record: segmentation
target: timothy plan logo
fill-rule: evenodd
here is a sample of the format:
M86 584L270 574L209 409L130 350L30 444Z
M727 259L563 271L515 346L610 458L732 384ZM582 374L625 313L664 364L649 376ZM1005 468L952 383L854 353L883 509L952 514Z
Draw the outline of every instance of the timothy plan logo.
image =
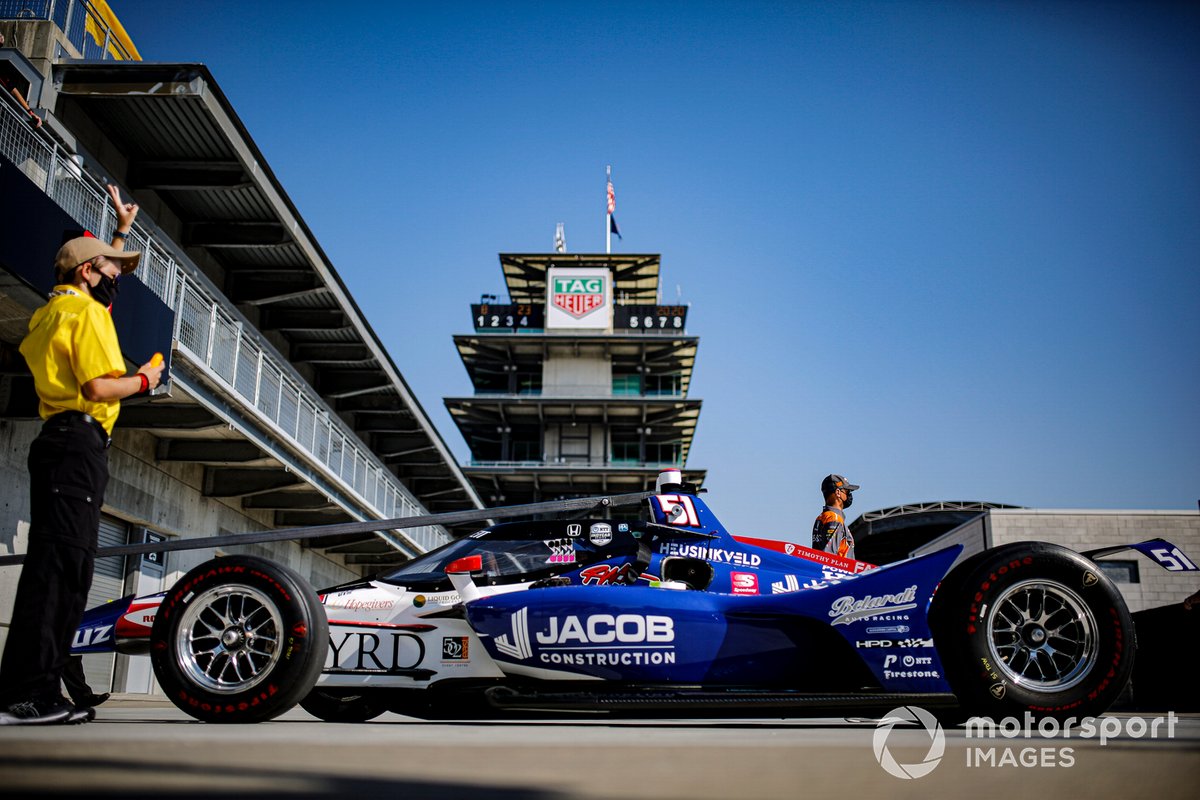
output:
M881 767L890 774L900 779L917 779L925 776L938 766L945 752L945 735L940 723L930 712L915 706L896 707L878 722L873 739L874 754ZM899 742L900 735L893 736L893 730L898 724L906 726L914 723L923 728L923 735L916 731L911 732L916 743ZM902 763L892 751L905 752L902 757L906 763ZM925 750L924 757L920 756L919 750ZM910 760L912 755L917 755L916 760Z
M580 269L550 268L547 273L548 295L547 328L607 328L611 325L610 300L611 292L609 271L603 268Z

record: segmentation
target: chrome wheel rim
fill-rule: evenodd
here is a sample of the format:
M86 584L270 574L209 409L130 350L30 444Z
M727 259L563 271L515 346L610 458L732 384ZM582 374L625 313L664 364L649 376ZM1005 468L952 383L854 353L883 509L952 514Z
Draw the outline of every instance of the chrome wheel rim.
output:
M175 652L180 667L196 685L216 694L232 694L252 688L266 677L281 656L280 640L283 629L282 618L272 601L259 589L239 584L230 584L203 592L191 602L182 617L175 639Z
M1042 580L1029 580L1011 586L995 601L987 617L990 651L999 670L1014 684L1041 691L1056 692L1073 687L1084 679L1097 662L1097 624L1089 607L1075 592L1059 583Z

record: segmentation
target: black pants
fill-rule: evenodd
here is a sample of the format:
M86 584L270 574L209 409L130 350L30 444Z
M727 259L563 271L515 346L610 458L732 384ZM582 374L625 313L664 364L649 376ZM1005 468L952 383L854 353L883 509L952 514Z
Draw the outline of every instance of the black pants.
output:
M31 524L27 552L18 584L12 618L0 668L0 708L26 699L53 701L61 697L60 682L75 631L84 612L91 583L103 495L108 481L107 438L95 423L68 412L51 418L31 445L28 460L31 483Z

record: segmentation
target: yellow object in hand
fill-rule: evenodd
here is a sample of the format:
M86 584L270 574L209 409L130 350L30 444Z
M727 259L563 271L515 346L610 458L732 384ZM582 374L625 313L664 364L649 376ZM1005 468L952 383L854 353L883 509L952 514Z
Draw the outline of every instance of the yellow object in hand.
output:
M152 357L150 361L150 366L155 367L160 366L163 362L164 358L161 352L156 352Z

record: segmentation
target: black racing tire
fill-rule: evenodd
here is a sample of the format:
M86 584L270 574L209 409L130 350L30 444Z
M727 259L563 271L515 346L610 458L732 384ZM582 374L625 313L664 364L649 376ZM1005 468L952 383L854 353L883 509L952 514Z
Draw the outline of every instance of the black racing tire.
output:
M968 560L939 587L930 616L936 644L948 678L966 716L1021 717L1027 711L1036 718L1078 719L1103 713L1124 690L1132 673L1136 644L1132 619L1120 592L1094 562L1066 548L1043 542L1023 542L1000 547Z
M381 690L358 690L350 689L342 690L315 688L298 704L306 711L324 721L348 723L369 721L388 711L389 703L386 694Z
M280 564L252 556L231 556L214 559L191 570L168 591L157 611L152 633L151 658L156 678L169 699L188 715L205 722L250 723L265 721L284 713L310 692L323 667L328 647L328 620L314 590L298 573Z

